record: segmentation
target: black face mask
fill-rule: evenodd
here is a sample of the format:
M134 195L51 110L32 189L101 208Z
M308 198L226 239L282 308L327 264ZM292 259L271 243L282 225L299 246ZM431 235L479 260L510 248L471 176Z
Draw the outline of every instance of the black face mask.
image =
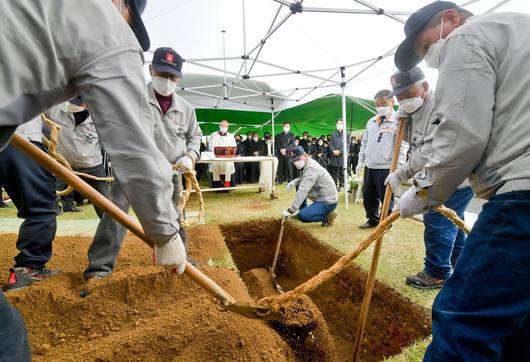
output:
M266 140L268 140L270 137L271 136L265 135L264 138Z

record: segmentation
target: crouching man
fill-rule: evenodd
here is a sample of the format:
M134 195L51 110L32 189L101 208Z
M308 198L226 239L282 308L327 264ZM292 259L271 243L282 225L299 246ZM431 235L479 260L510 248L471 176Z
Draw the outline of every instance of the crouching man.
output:
M338 194L335 183L327 170L322 167L319 163L311 158L306 154L301 146L296 146L287 150L287 155L296 168L300 170L301 176L288 184L287 189L288 192L295 188L297 192L291 206L286 210L282 212L282 217L287 218L291 216L299 209L300 210L296 217L303 222L322 222L322 226L331 227L336 216L335 210L338 202ZM307 199L313 200L311 204L307 207Z

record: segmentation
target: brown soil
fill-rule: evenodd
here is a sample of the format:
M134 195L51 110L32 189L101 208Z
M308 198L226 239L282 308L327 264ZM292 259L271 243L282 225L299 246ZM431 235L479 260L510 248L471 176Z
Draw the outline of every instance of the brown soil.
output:
M363 342L362 361L378 361L397 353L417 339L427 337L430 333L430 317L427 310L413 303L383 283L376 282ZM366 272L356 266L352 265L309 295L322 314L335 341L338 360L347 361L352 359L353 346L359 313L365 288ZM284 290L292 289L320 271L329 267L341 256L339 252L316 239L309 233L287 222L276 272L278 282ZM225 225L221 227L234 261L242 273L255 268L269 268L272 262L281 221L272 219L265 219L234 224Z
M83 283L81 273L86 264L86 252L91 238L71 237L59 237L54 244L54 256L49 266L63 269L64 273L24 290L6 294L11 303L20 310L25 319L31 342L35 361L169 361L296 361L292 347L266 322L244 318L237 315L219 310L215 300L186 277L177 277L151 265L151 252L141 241L132 236L127 236L114 275L98 282L91 289L91 294L82 300L78 295ZM209 258L222 257L227 251L218 226L207 225L189 229L190 255L203 263L201 269L237 299L243 301L250 301L243 282L234 271L207 266ZM15 245L16 235L0 235L0 270L7 271L16 252Z

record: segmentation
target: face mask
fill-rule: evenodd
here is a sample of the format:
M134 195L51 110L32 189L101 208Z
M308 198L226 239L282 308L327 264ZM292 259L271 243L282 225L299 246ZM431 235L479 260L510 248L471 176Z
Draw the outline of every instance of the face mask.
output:
M220 127L219 129L222 134L223 132L223 134L227 132L228 130L228 128L226 127Z
M253 139L256 143L258 141L258 137L253 137Z
M338 124L337 123L336 128L338 131L342 131L343 129L343 124Z
M378 115L383 116L387 116L391 111L391 107L387 106L383 106L385 107L376 107L376 112L377 110Z
M290 131L290 127L283 127L283 131L286 133L288 133Z
M172 80L160 77L153 77L152 82L153 87L157 93L163 96L170 96L175 90L178 84L178 83Z
M435 69L439 68L441 52L443 48L443 43L445 39L442 38L443 26L443 18L442 18L440 30L440 34L439 38L437 42L433 44L431 44L427 52L424 57L424 59L428 67Z
M408 113L413 113L420 108L423 104L423 100L421 97L417 96L418 97L407 98L400 101L399 102L400 109L403 110Z
M307 136L303 136L303 139L307 139L309 137Z
M297 169L301 169L304 168L305 164L305 161L303 160L296 160L298 161L294 161L293 163Z
M76 113L81 112L85 110L85 108L69 102L67 102L67 106L66 107L68 112L72 113Z
M299 145L299 141L295 141L295 145Z
M318 145L321 146L323 145L323 142L318 142Z

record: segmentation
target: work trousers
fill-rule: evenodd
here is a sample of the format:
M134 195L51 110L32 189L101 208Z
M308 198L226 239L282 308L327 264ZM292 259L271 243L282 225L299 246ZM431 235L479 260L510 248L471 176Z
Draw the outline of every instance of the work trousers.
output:
M467 239L454 271L436 298L432 310L432 341L425 354L424 361L530 361L530 191L516 191L493 196L484 207Z
M88 258L89 264L84 273L85 280L95 276L104 276L110 274L114 269L117 257L127 231L125 227L106 213L104 213L102 218L98 225L93 241L88 250ZM123 211L129 213L130 204L119 182L115 180L110 192L110 200ZM178 213L178 205L180 201L179 184L180 177L176 173L172 178L174 186L173 197L173 202ZM184 231L181 226L179 233L181 234L183 240L185 242Z
M424 262L424 271L435 278L446 279L450 277L454 265L460 254L466 238L466 234L444 216L436 211L429 211L423 215L424 231L424 240L426 252L426 256ZM471 187L465 187L455 191L445 203L445 206L455 211L460 218L464 220L464 213L468 206L474 195Z
M11 145L0 152L0 186L7 191L18 211L17 217L24 219L20 227L16 246L20 253L14 259L16 267L30 267L36 269L41 269L48 262L52 255L52 242L55 238L56 228L56 206L55 177L35 161ZM44 151L48 151L41 143L31 142Z
M0 289L0 361L4 361L31 362L31 354L25 324L20 314L14 307L9 304L2 291Z
M287 157L279 154L278 159L278 181L279 183L288 182L292 181L293 177L293 173L292 166Z
M364 173L363 203L367 220L374 225L379 223L379 205L383 202L386 188L384 182L389 173L389 169L371 169L365 166ZM393 209L394 198L392 194L389 211Z
M303 222L323 222L327 221L328 214L335 210L337 206L337 203L326 203L318 201L313 201L310 205L306 206L307 204L305 200L302 205L298 214L299 220Z
M328 171L331 175L335 183L338 187L343 187L344 185L344 174L342 166L328 166Z
M80 177L85 181L92 187L101 194L107 198L109 197L109 192L108 183L105 181L98 181L87 178ZM81 168L73 168L74 171L88 174L94 176L103 178L106 177L105 170L102 164L93 167ZM74 197L74 192L72 192L60 198L63 206L63 209L67 210L75 206ZM57 190L61 191L67 188L67 184L63 182L60 178L57 178ZM104 212L98 207L94 205L94 209L101 220Z

